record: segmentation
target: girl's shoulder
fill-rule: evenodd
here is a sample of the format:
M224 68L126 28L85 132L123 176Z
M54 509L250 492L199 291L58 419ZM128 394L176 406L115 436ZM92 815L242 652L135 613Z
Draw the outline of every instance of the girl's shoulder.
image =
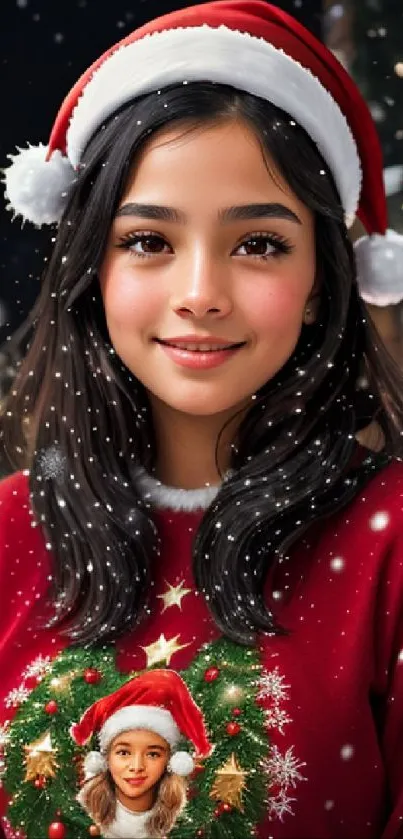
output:
M372 539L383 534L387 537L388 542L398 536L403 537L403 462L392 460L381 467L374 467L374 473L352 498L348 504L325 520L323 530L326 534L343 533L350 540L353 533L361 540ZM384 548L387 544L382 540Z

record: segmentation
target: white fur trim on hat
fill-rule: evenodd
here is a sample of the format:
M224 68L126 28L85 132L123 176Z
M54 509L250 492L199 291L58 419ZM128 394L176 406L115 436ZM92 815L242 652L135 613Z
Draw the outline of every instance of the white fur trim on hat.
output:
M180 731L171 714L168 710L155 706L132 705L124 707L112 714L104 724L99 733L99 740L101 752L106 753L108 747L114 738L122 732L134 729L143 729L152 731L158 734L167 741L173 749L179 741L181 736Z
M205 24L201 26L180 28L153 33L118 49L102 63L87 83L73 112L67 134L67 154L74 169L80 161L87 143L98 127L123 104L138 96L180 81L189 82L203 80L226 84L268 100L285 111L301 125L315 142L332 172L339 191L347 222L352 224L358 204L361 186L361 167L355 140L345 117L330 93L312 73L280 49L260 38L222 26L213 28Z
M193 771L195 765L192 756L188 752L180 751L176 751L171 757L168 763L168 770L173 773L183 777L190 775Z
M18 155L7 155L12 162L10 166L4 170L5 196L9 202L7 209L39 226L56 222L60 220L67 200L68 194L75 177L75 173L69 160L58 151L54 152L49 161L46 161L47 147L41 144L37 146L30 146L25 149L18 149Z
M380 306L394 305L403 300L403 236L392 230L387 230L385 235L375 234L368 236L363 236L354 243L354 247L357 267L357 280L361 297L369 304Z

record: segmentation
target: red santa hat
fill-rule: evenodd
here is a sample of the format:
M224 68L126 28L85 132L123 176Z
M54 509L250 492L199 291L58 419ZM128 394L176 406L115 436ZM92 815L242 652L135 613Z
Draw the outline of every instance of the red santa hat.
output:
M77 745L83 746L97 733L101 751L90 751L85 760L84 767L87 778L105 770L107 766L106 755L111 743L121 732L138 729L143 729L153 731L165 739L171 748L172 753L168 766L169 770L184 777L193 771L194 763L192 756L188 752L175 750L179 742L183 736L192 742L195 750L195 757L199 759L207 757L212 750L201 711L194 701L184 681L175 671L161 669L149 671L130 680L113 693L97 701L86 710L79 722L72 725L70 731L72 737Z
M207 80L229 85L267 100L284 110L301 125L316 144L334 177L349 227L357 215L369 235L358 241L356 251L360 290L365 300L380 305L394 304L403 298L403 237L387 229L387 210L383 176L382 152L374 123L366 104L354 82L331 52L289 14L262 0L217 0L166 14L139 28L103 54L80 78L65 99L56 117L48 146L30 147L11 157L13 165L6 170L6 195L14 212L39 225L60 220L68 193L87 143L103 122L125 103L141 95L177 82Z

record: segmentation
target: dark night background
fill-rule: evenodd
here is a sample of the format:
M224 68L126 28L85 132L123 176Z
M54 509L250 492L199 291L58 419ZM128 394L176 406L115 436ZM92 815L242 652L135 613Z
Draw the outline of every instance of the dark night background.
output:
M16 146L42 142L46 144L55 114L64 96L86 67L107 48L138 26L156 16L191 4L177 0L37 0L2 0L0 32L0 89L2 112L0 139L0 168L7 166L7 154L14 153ZM358 75L368 99L375 98L374 106L380 119L386 162L392 165L401 162L403 141L403 79L398 79L393 72L393 63L398 60L403 61L403 0L357 0L356 26L360 32L361 44L355 57ZM50 229L37 230L28 224L21 230L20 220L11 221L12 215L5 210L2 198L0 208L0 345L19 324L34 301L39 285L39 279L54 231ZM319 37L323 37L332 22L336 23L342 5L319 0L282 0L276 4L293 14ZM395 93L396 82L399 87L400 104ZM325 5L329 9L325 20L323 14Z

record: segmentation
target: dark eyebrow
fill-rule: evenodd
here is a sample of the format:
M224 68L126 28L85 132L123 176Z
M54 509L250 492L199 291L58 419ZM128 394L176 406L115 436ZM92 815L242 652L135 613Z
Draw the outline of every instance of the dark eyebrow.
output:
M298 216L288 207L280 203L260 203L256 204L252 204L228 207L219 212L219 219L222 223L240 220L248 220L265 218L276 219L284 219L298 224L302 223ZM171 207L158 205L138 203L128 203L119 208L116 214L116 218L124 216L135 216L145 219L149 219L179 223L186 223L186 216L183 212Z
M280 203L259 203L229 207L219 212L219 219L224 222L238 220L247 220L263 218L268 218L273 219L278 218L295 222L301 224L299 217L288 207Z

